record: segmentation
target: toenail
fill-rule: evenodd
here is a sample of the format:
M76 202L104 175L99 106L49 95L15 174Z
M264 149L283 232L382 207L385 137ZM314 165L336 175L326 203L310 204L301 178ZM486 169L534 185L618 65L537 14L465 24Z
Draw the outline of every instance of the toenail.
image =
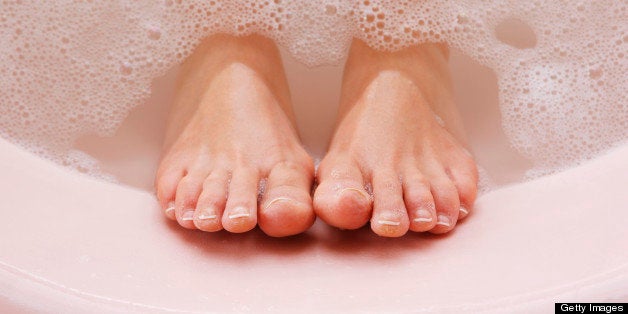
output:
M175 210L175 203L173 202L169 202L166 209L165 210L166 213L168 213Z
M228 218L233 219L245 217L249 217L250 215L249 211L246 208L242 207L236 207L238 208L233 209L229 215Z
M193 220L194 212L193 210L186 210L182 215L181 220L184 221L191 221Z
M417 218L413 219L414 222L432 222L433 220L431 213L428 210L424 209L418 209L416 213Z
M438 220L436 224L438 225L442 225L448 227L450 227L450 221L449 217L448 217L444 215L438 215Z
M398 226L402 223L396 221L384 220L378 220L378 223L382 225L397 226Z
M339 196L347 191L353 191L358 193L368 200L369 201L371 200L370 195L369 195L364 191L360 189L356 188L344 188L339 192Z
M215 215L213 209L204 209L201 214L198 215L197 219L199 220L203 220L216 219L217 217L216 213Z
M280 201L293 201L292 199L284 197L278 197L269 202L265 207L265 209L267 209L273 204Z
M460 208L460 212L461 212L466 215L469 213L467 209L465 207L461 206Z

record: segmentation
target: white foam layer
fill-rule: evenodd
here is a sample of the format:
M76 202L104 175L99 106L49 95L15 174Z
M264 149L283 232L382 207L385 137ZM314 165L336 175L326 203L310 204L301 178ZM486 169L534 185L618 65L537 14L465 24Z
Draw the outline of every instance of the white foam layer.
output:
M4 1L0 6L0 135L40 155L88 173L96 174L96 164L85 155L70 149L75 139L86 134L111 135L132 107L141 103L149 94L151 81L187 57L202 38L218 32L240 35L258 33L271 37L305 64L314 65L337 62L343 58L352 39L358 38L379 49L393 50L423 42L436 41L445 42L495 71L499 80L500 100L504 128L514 147L534 162L533 176L550 172L575 164L628 138L628 106L626 88L628 30L626 2L620 1L459 1L305 1L213 1L93 1L91 2L59 1L50 2ZM514 29L522 30L529 34L523 40L513 40L509 34Z

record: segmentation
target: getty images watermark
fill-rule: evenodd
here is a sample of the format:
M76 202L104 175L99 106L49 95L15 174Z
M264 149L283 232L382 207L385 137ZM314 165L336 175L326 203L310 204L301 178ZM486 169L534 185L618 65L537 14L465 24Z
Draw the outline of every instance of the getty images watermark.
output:
M617 313L628 313L628 308L627 303L555 303L555 313Z

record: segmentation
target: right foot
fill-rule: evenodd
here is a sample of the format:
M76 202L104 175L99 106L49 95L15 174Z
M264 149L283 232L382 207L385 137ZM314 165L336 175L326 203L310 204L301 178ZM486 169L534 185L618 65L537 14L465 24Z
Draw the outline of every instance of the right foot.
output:
M171 113L164 146L165 150L155 181L158 199L167 217L176 221L185 228L211 231L225 230L236 233L249 231L257 225L269 236L287 236L305 232L315 220L310 193L315 169L311 159L301 146L293 123L294 119L289 102L289 94L278 50L270 40L257 36L239 38L224 36L216 36L200 46L184 64L178 94ZM258 204L259 182L266 178L265 192Z

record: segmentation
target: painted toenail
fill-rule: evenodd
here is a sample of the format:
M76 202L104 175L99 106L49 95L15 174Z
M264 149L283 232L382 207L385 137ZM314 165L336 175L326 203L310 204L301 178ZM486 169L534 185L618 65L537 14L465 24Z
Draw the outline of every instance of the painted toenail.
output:
M243 207L240 207L233 209L227 218L234 219L245 217L249 217L250 215L249 211L245 208Z
M461 206L460 208L460 212L461 212L466 215L469 213L467 209L465 207Z
M191 221L193 220L194 212L193 210L186 210L182 215L181 220L184 221Z
M450 227L450 220L447 216L443 215L438 215L438 220L436 224L438 225L442 225L448 227Z
M368 200L369 201L371 200L370 195L369 195L364 191L360 189L356 188L345 188L339 192L339 196L347 191L353 191L358 193Z
M265 206L265 209L267 209L273 204L280 201L293 201L292 199L284 197L279 197L274 199Z
M172 202L169 202L166 209L165 210L166 213L168 213L175 210L175 203L171 201Z
M398 226L402 223L399 222L387 220L378 220L378 223L382 225L397 226Z
M428 210L424 209L418 209L416 213L417 218L413 219L414 222L432 222L433 220L431 213Z

